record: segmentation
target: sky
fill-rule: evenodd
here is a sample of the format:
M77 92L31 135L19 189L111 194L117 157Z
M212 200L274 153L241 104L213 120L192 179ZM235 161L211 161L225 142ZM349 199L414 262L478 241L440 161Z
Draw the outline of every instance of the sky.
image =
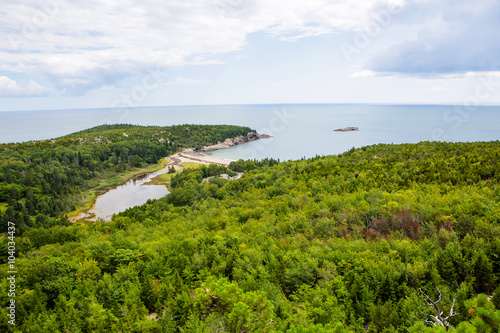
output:
M500 4L497 0L163 0L17 0L3 2L0 8L0 111L188 105L314 103L441 104L486 105L500 103Z

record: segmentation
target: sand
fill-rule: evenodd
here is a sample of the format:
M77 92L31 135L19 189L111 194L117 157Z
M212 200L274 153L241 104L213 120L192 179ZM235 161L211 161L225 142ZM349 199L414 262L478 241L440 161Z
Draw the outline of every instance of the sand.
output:
M161 170L166 172L172 166L176 169L182 169L180 163L185 162L192 162L206 164L208 165L213 163L219 165L224 166L228 166L233 160L224 159L212 156L207 155L199 152L193 152L190 150L186 150L188 151L179 152L170 156L165 158L170 162ZM88 219L90 215L86 212L81 212L76 216L70 219L71 223L81 219ZM99 197L97 197L94 202L94 204L89 211L93 210L95 208L96 202Z
M174 166L175 166L183 162L192 162L206 164L211 164L213 163L219 165L228 166L233 160L224 159L211 156L196 152L180 152L170 156L169 159Z

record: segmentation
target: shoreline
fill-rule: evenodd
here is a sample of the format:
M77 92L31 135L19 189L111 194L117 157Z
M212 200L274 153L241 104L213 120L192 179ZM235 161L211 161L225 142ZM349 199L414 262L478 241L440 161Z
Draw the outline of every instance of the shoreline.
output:
M88 213L95 208L98 199L110 191L119 187L134 179L146 176L151 173L161 171L168 172L168 169L173 166L177 170L184 168L179 163L188 162L200 163L206 165L215 164L226 167L235 160L232 160L220 158L203 154L203 152L212 151L223 149L233 146L250 142L262 139L268 138L271 136L258 134L251 131L246 137L241 136L236 138L227 138L224 142L209 146L205 146L198 149L188 148L163 158L169 162L161 168L150 172L141 172L127 180L113 187L106 190L95 197L92 205L89 209L80 212L75 216L69 219L72 223L80 221L93 221L94 213Z
M89 193L93 192L94 197L92 200L92 206L87 209L79 211L77 214L67 219L72 223L82 220L89 221L88 218L93 218L92 214L88 212L95 208L97 199L104 195L110 191L115 189L120 186L124 185L130 181L139 179L139 178L147 176L149 174L162 170L167 170L170 163L167 157L164 158L169 162L166 164L159 163L156 165L150 165L146 167L141 169L137 174L134 174L124 179L119 183L96 190L91 189ZM152 170L145 170L149 168ZM65 214L68 215L69 213Z
M213 163L222 166L228 166L232 162L237 160L226 159L204 154L204 152L215 151L263 139L271 138L271 135L259 134L255 132L251 132L244 136L240 136L233 138L227 138L224 142L220 142L214 145L206 146L199 148L187 148L182 150L182 151L170 156L176 163L178 165L183 162L192 162L206 164L211 164Z
M175 154L170 157L174 158L179 161L179 164L183 162L189 162L200 163L209 165L210 164L216 164L222 166L227 166L235 160L224 159L212 156L207 155L199 152L186 152L182 151Z
M172 155L163 158L169 162L161 169L149 172L142 172L123 182L111 188L106 189L103 193L98 194L93 200L93 204L88 210L82 211L75 216L69 219L71 223L77 222L82 220L96 222L95 214L90 212L95 209L98 199L113 190L128 183L129 182L148 175L152 173L165 171L159 174L168 172L168 169L173 166L177 170L184 168L179 163L190 162L199 163L209 165L213 163L219 165L228 166L232 160L224 160L216 157L212 157L201 153L184 153L184 149L182 152L178 152Z
M131 181L135 181L141 178L146 177L150 174L157 172L162 172L158 174L166 173L171 165L172 161L170 160L170 156L163 158L169 162L165 166L160 169L152 171L146 172L142 172L123 182L111 188L106 189L103 193L101 193L94 198L92 206L88 210L80 212L78 215L70 219L70 222L77 222L78 220L82 220L96 222L98 218L95 218L95 213L89 213L96 208L97 200L111 191L116 189L121 186L125 185Z

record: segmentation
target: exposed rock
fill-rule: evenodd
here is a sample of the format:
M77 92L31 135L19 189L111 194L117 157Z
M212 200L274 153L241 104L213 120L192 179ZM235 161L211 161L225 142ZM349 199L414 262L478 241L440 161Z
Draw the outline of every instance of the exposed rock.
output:
M270 138L270 135L263 134L259 134L254 132L250 132L245 136L240 136L233 138L227 138L224 142L209 146L201 147L202 148L187 149L183 151L184 153L197 152L203 152L216 150L220 149L229 148L229 147L262 139Z
M334 131L343 132L353 131L357 131L360 129L357 127L344 127L346 128L342 128L334 130Z

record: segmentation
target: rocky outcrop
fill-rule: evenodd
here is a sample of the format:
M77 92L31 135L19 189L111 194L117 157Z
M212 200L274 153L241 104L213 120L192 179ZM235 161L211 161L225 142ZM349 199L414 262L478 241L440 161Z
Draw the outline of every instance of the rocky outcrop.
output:
M237 145L254 141L262 139L270 138L271 136L264 134L259 134L254 132L250 132L245 136L240 136L233 138L229 138L224 141L214 145L197 148L184 149L183 153L198 152L203 152L210 151L227 148Z
M357 131L360 129L357 127L344 127L346 128L342 128L334 130L334 131L343 132L353 131Z

